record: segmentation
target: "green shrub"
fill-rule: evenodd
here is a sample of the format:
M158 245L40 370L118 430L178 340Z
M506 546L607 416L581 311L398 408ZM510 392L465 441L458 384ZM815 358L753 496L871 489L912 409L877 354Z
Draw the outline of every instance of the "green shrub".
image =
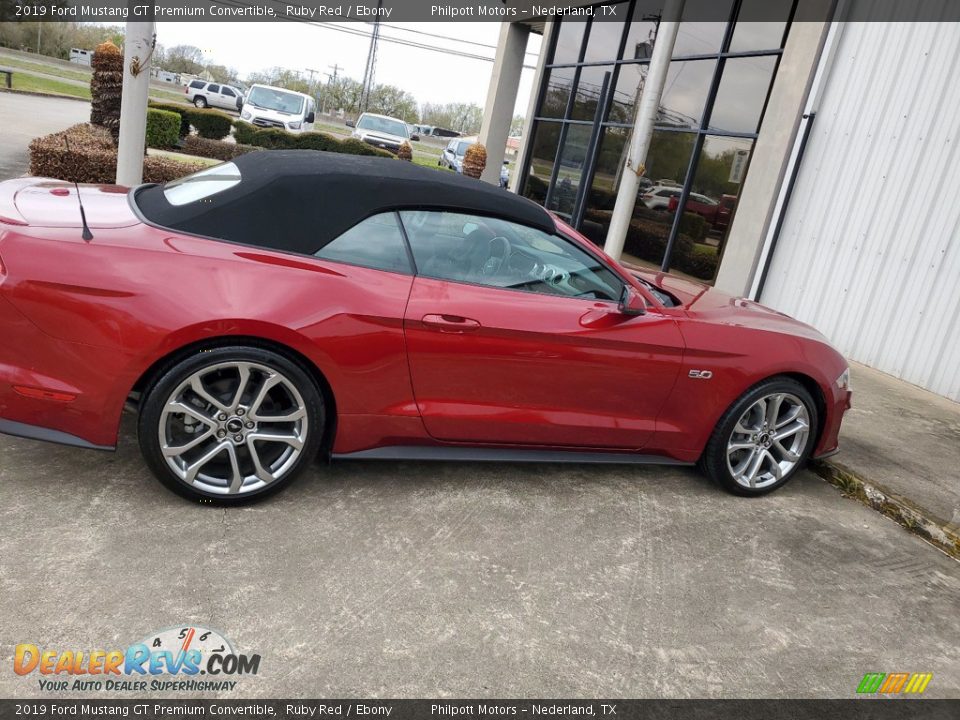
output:
M679 233L690 236L694 241L701 241L706 237L709 230L709 225L705 218L696 213L688 212L684 212L680 220Z
M117 154L110 131L105 128L88 124L79 124L57 133L37 138L30 143L30 173L35 176L55 178L72 182L114 184L116 176ZM168 158L149 156L144 159L143 182L164 182L179 178L202 169L207 165L200 163L182 162ZM69 139L69 151L64 141L65 137Z
M190 123L201 137L216 140L220 140L229 135L233 120L229 115L213 110L192 110L186 113Z
M208 139L192 135L185 138L182 145L182 152L192 155L226 161L231 160L240 155L253 151L258 151L262 149L253 146Z
M148 147L163 148L173 147L178 143L181 117L178 113L156 109L148 109L146 124L146 142Z
M379 157L394 157L394 155L381 149L373 147L354 138L340 139L326 133L312 132L294 134L276 128L262 129L245 122L236 122L234 132L234 138L239 143L269 149L309 149L340 153Z
M190 121L188 114L194 110L191 106L181 105L173 103L161 103L150 101L149 108L171 112L179 114L180 120L179 137L184 137L190 134Z

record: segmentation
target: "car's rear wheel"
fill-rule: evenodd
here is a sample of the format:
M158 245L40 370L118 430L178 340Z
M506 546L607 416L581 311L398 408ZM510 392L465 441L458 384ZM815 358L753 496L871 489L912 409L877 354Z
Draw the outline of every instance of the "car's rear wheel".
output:
M199 96L194 99L194 104L197 108L202 109L206 108L208 105L204 97Z
M283 488L317 456L324 435L325 415L323 396L308 373L294 361L264 348L227 347L203 351L180 362L163 374L147 394L140 415L138 431L141 450L152 471L166 487L190 499L221 504L236 504L264 497Z
M703 454L701 465L709 476L730 492L745 496L755 496L768 493L784 485L807 461L813 448L818 420L817 407L808 390L797 381L787 377L775 377L756 385L741 396L727 411L718 424Z

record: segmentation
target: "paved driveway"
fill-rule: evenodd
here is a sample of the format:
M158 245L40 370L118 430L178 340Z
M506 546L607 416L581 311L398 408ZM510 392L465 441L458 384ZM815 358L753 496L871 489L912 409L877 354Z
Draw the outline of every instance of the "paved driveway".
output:
M0 437L0 697L41 695L35 675L22 678L10 672L14 643L31 642L60 649L124 647L161 628L197 622L223 631L241 652L262 654L261 672L223 696L348 696L851 697L864 672L934 672L927 695L960 697L960 564L806 472L773 497L751 501L724 495L693 471L664 468L346 462L316 467L284 493L260 505L228 510L190 504L167 492L145 472L129 426L118 454L102 454Z
M78 123L89 121L90 103L80 101L7 92L0 92L0 181L27 174L29 167L28 142L37 137L59 131Z

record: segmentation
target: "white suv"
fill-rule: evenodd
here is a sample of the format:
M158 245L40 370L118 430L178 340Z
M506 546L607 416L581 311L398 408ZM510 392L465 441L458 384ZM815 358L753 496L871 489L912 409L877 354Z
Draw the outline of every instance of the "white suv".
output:
M396 154L403 143L411 140L409 128L404 121L396 118L370 113L363 113L355 124L348 121L346 126L354 128L351 136L366 143L389 151Z
M184 89L187 99L198 108L212 107L237 111L241 109L244 100L243 93L237 88L227 85L199 80L192 80Z

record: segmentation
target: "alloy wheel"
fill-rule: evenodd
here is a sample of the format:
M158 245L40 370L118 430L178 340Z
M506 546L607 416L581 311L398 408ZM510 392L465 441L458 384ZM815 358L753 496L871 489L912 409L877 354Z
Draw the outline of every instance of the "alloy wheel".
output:
M165 401L160 417L158 431L161 452L167 464L180 480L197 490L208 493L231 495L251 493L280 480L293 469L304 448L309 430L308 415L303 398L293 382L277 369L254 362L235 361L215 364L196 371L178 385Z
M726 453L728 470L736 482L744 488L761 489L777 483L794 470L803 457L810 431L810 415L806 406L797 396L790 393L774 393L763 397L751 404L738 420L727 442Z

